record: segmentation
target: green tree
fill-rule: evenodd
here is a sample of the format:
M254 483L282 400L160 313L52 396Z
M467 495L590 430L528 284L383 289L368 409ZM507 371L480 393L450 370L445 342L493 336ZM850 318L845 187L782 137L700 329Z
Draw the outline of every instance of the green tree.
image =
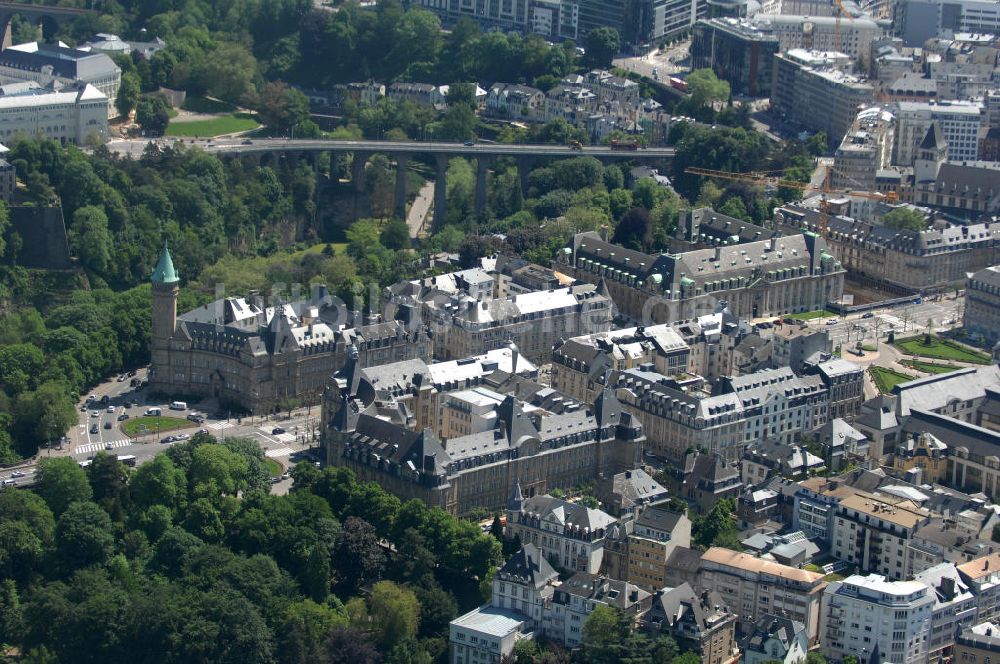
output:
M167 104L161 95L153 95L143 96L138 103L136 113L136 121L147 134L154 136L159 136L163 134L169 124L170 118Z
M734 516L735 504L732 499L719 500L709 513L697 518L693 524L693 538L698 545L705 548L713 546L722 546L740 551L739 539Z
M898 207L893 209L882 217L882 223L891 228L899 230L908 230L919 231L925 229L927 224L925 214L916 209L908 207Z
M89 501L78 501L69 505L65 511L59 518L56 528L56 545L60 558L67 567L81 567L106 562L114 549L114 538L110 519L107 513L96 504Z
M380 581L374 585L368 604L368 612L374 631L375 641L384 652L390 652L398 644L415 637L420 623L420 605L413 591L389 581Z
M394 217L389 220L382 229L379 238L382 245L389 249L394 250L407 249L410 245L410 241L409 228L405 221Z
M60 517L73 502L90 500L92 496L92 491L84 471L72 457L45 457L39 461L36 473L37 492L45 501L55 516Z
M137 107L141 93L139 76L133 72L127 72L122 74L120 86L115 101L116 108L121 116L127 118L136 107Z
M730 86L728 82L719 79L711 68L694 70L686 79L692 103L697 107L703 107L728 100L730 95Z
M585 59L589 66L606 68L611 66L613 57L618 53L621 47L620 38L618 31L609 27L592 28L584 37L585 53Z
M272 81L265 85L258 96L256 107L262 122L277 132L286 132L309 118L309 102L307 97L300 91L290 87L282 81Z
M85 267L99 274L104 274L107 270L113 256L113 241L108 228L108 219L103 209L93 206L85 206L77 209L73 214L73 219L69 236L71 248Z
M332 630L337 627L346 627L347 621L346 614L329 606L316 603L308 598L290 605L285 612L282 626L279 632L281 636L281 661L290 664L310 664L323 660L325 643Z

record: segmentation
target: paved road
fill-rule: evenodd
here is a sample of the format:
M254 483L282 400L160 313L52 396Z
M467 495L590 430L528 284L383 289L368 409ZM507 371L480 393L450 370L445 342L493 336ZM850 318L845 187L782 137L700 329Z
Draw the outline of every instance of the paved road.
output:
M424 225L434 200L434 191L435 185L434 181L427 181L419 191L408 212L406 221L411 238L417 238Z
M815 319L808 322L809 327L826 329L830 334L834 347L843 344L853 344L859 340L874 340L877 334L880 339L886 338L890 330L894 330L897 337L913 335L925 330L929 319L933 321L933 329L937 332L947 331L961 325L964 306L964 297L955 298L950 296L937 301L925 300L920 304L910 304L875 310L871 317L865 318L863 314L852 314L845 318L831 319ZM827 324L831 320L836 320L836 324Z
M664 81L671 76L688 71L688 58L690 42L684 42L665 51L661 51L657 48L645 54L631 57L616 58L613 62L614 66L635 72L647 77Z
M183 434L192 435L202 428L217 438L246 437L257 440L268 458L272 458L287 469L293 464L292 455L298 458L316 444L315 436L318 432L320 410L318 406L294 411L289 418L285 413L276 418L236 418L216 417L214 411L208 413L193 403L188 410L174 411L169 409L169 404L146 401L144 390L136 390L129 386L128 380L119 382L114 378L89 392L97 399L97 405L83 409L84 402L78 404L79 421L68 433L64 444L40 450L39 456L69 456L82 463L101 451L121 456L134 455L139 466L174 443L160 442L170 435ZM153 431L131 439L121 431L117 417L125 411L132 417L142 416L146 408L160 407L165 416L185 417L191 413L207 414L206 421L200 424L192 422L190 428L160 433ZM29 463L20 467L0 472L0 481L17 485L29 484L34 481L35 463ZM273 486L275 493L287 492L291 482L286 480ZM108 405L100 405L100 399L106 395L110 398ZM98 423L98 433L90 433L91 423ZM111 422L111 429L104 429L104 422ZM275 427L283 428L283 432L275 433ZM107 412L109 405L114 408L114 413ZM142 370L137 377L145 377Z
M250 156L275 152L359 151L376 153L413 154L438 154L472 156L483 155L506 156L566 156L587 155L607 159L630 159L651 160L672 158L675 153L674 148L662 147L651 147L635 151L614 150L609 146L585 146L579 151L569 146L545 144L481 144L467 145L458 143L432 142L319 140L255 139L249 144L237 138L210 140L162 139L118 139L107 142L107 148L115 153L139 158L149 143L169 145L179 142L197 145L208 152L219 154L237 154Z

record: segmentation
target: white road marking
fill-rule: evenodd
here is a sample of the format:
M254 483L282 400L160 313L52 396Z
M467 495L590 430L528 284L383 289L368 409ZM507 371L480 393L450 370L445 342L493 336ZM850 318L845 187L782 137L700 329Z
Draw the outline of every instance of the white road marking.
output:
M207 428L211 429L220 430L227 429L236 426L230 422L226 421L221 421L213 423L207 425Z
M101 443L91 443L79 446L75 449L74 454L87 454L106 449L106 445L110 444L114 448L126 447L132 444L131 439L120 439L122 440L108 441Z
M282 447L282 448L267 450L265 452L265 456L269 458L281 457L285 456L289 456L295 451L291 448L287 447Z

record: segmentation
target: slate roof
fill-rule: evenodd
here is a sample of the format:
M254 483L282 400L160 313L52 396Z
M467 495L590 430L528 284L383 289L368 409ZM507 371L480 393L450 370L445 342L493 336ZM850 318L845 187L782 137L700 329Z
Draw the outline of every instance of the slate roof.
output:
M535 545L529 543L524 545L502 566L497 571L497 575L506 578L513 579L521 583L532 585L535 589L539 589L558 578L558 574L547 561Z
M585 572L578 572L558 586L558 595L563 593L596 602L600 602L621 609L626 609L644 601L651 594L628 582L614 579Z
M773 639L777 641L786 654L793 644L797 635L805 632L805 625L801 622L792 620L786 617L769 614L764 614L756 622L754 631L747 643L747 648L755 652L762 653L766 644ZM765 653L770 659L774 659L772 653Z
M567 501L550 496L544 495L525 499L522 504L522 513L536 514L542 519L552 515L557 522L563 525L571 524L575 527L586 528L593 532L599 529L606 529L615 523L616 519L603 511L586 507L580 504Z
M1000 367L992 365L978 367L969 367L942 374L933 375L899 384L893 388L892 393L898 398L897 411L902 417L908 415L912 409L925 410L936 410L945 406L953 400L964 401L984 398L987 387L1000 387Z

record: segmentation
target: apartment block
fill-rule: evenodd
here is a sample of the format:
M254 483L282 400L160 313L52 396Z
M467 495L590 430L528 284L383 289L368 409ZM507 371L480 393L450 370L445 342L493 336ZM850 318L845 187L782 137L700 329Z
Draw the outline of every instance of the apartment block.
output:
M877 573L891 579L904 579L910 574L906 566L907 558L907 544L917 529L929 521L930 513L911 501L894 497L860 492L840 500L835 514L831 553L837 559L856 565L859 571Z
M666 586L665 574L667 562L676 547L690 547L691 521L685 514L657 508L644 509L636 518L632 531L628 538L628 581L652 592Z
M522 498L519 483L508 505L505 537L534 545L546 559L556 561L559 566L565 569L596 574L600 571L603 552L603 542L608 530L617 520L604 512L549 496Z
M738 616L741 633L749 633L753 631L757 618L766 613L779 613L805 625L810 644L818 639L821 597L827 585L821 574L788 566L718 547L712 547L703 554L699 574L699 582L704 589L717 592Z
M850 655L861 661L868 661L877 655L880 661L896 664L922 664L926 663L935 596L927 585L918 581L890 581L876 573L867 576L855 575L829 584L824 593L820 637L823 653L830 659L841 660Z
M959 573L975 597L976 605L976 613L975 622L979 624L985 622L996 623L1000 618L1000 553L994 553L957 566Z
M937 123L947 144L947 159L954 162L975 161L978 157L979 132L983 117L983 104L979 101L942 100L934 102L896 102L896 151L894 163L900 166L911 166L918 155L919 147L931 125Z
M928 645L928 661L939 661L951 658L956 636L974 624L977 611L975 598L953 563L942 563L914 575L914 580L924 583L932 590L935 600L933 607Z

